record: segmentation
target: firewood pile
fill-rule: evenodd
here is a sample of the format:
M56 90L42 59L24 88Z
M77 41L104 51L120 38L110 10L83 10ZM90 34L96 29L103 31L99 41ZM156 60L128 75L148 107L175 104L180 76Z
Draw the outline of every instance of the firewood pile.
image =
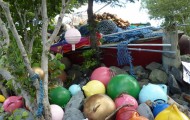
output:
M122 19L117 16L117 15L104 12L103 14L95 14L95 19L97 22L101 22L103 20L110 20L114 21L115 24L119 27L123 29L125 29L130 25L129 21L125 20Z

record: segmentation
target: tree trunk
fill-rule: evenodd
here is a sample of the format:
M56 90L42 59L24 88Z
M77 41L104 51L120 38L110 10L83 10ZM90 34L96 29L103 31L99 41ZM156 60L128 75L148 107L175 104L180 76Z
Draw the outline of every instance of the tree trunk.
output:
M51 120L51 116L50 107L48 95L48 60L49 46L47 44L48 40L47 39L47 34L48 22L47 9L47 5L46 0L42 0L42 19L43 23L42 28L42 34L43 50L41 60L41 66L45 74L45 76L43 82L44 95L43 102L45 116L45 120Z
M92 49L97 49L97 41L96 32L95 27L96 29L96 23L94 18L93 9L93 0L88 0L88 11L87 9L88 18L89 30L90 28L89 32L90 30L90 45Z
M99 42L96 34L97 22L96 24L95 17L93 11L93 0L88 0L88 8L87 12L88 16L88 21L90 36L89 34L90 38L90 46L91 48L96 50L97 51L94 56L95 56L95 60L99 63L100 63L100 50L98 46L97 45L98 41Z
M171 44L171 47L163 47L163 50L168 50L177 52L175 54L165 53L162 54L162 58L163 66L164 67L166 71L168 71L170 66L172 66L178 68L180 67L181 63L180 52L178 48L178 33L176 29L174 30L165 30L164 33L165 35L163 37L163 44Z

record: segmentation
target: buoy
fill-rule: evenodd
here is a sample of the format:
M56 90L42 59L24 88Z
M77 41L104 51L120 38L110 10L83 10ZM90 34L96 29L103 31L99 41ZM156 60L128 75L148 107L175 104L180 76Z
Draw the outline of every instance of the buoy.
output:
M50 106L50 110L52 115L52 120L62 120L64 116L64 112L62 108L59 106L55 104L51 104Z
M16 109L18 108L22 108L23 106L23 100L22 96L11 96L7 98L3 103L3 107L6 112L12 112Z
M79 85L75 84L74 84L70 86L69 89L69 90L73 96L74 95L77 94L80 90L81 92L81 87Z
M1 103L5 101L5 97L2 95L0 95L0 101Z
M93 95L87 98L85 102L84 103L84 108L83 110L85 117L89 119L90 120L105 120L105 118L109 116L112 112L114 112L116 108L113 100L108 96L104 94L96 94L94 95Z
M116 108L120 107L127 104L132 105L130 106L131 108L136 110L138 108L138 104L135 98L130 95L126 94L122 94L116 98L115 101Z
M68 29L65 34L65 38L66 42L72 45L72 51L75 51L75 44L79 42L81 38L81 34L78 29L74 28L70 28L72 29Z
M90 81L84 86L82 88L84 91L86 97L89 97L95 94L105 94L105 87L103 83L97 80L92 80Z
M189 119L185 114L180 111L179 110L175 104L174 104L172 105L171 105L162 111L156 116L155 120L189 120Z
M168 107L169 107L169 104L165 103L155 103L153 106L153 113L154 117L156 117L158 113L159 113Z
M116 114L116 120L128 120L132 117L133 113L137 110L133 109L132 109L128 107L122 107Z
M106 86L107 86L107 85L110 80L112 76L111 70L107 67L98 67L100 68L96 68L92 73L90 79L93 80L97 80L101 82Z
M128 94L134 97L134 98L138 98L138 97L140 90L140 86L138 82L133 76L126 74L121 74L114 76L109 82L107 86L107 92L108 96L110 96L113 100L121 94L124 93Z
M148 101L146 100L151 100L151 102L157 102L161 101L167 103L168 100L166 90L164 90L168 88L167 87L166 85L162 85L162 86L156 84L148 83L148 85L144 85L141 90L139 94L139 102L142 103Z
M60 87L53 88L49 90L49 100L51 104L55 104L60 106L61 107L65 107L66 105L69 101L71 97L71 95L70 91L63 87L59 86Z

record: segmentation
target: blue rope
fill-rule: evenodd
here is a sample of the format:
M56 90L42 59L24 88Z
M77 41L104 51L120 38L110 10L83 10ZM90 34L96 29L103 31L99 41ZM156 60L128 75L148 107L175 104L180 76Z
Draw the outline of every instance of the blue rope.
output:
M43 85L43 81L41 80L39 75L38 74L34 74L31 78L32 82L33 81L37 79L39 80L39 88L40 86L39 91L40 91L39 95L38 99L39 98L38 104L38 108L36 112L36 116L38 117L42 116L43 110L44 109L43 102L44 94Z
M130 42L138 39L138 37L134 38L132 40L132 38L127 41L121 42L117 45L117 50L118 48L117 55L117 60L119 65L123 65L128 64L130 65L130 71L129 71L132 76L135 77L134 72L132 61L133 59L131 55L131 52L128 51L128 47L127 47Z
M37 79L41 79L40 78L39 74L35 74L29 78L33 81Z
M39 116L37 117L42 116L44 106L43 105L44 92L43 89L43 84L42 80L39 81L40 89L39 100L38 105L38 109L36 113L36 115Z

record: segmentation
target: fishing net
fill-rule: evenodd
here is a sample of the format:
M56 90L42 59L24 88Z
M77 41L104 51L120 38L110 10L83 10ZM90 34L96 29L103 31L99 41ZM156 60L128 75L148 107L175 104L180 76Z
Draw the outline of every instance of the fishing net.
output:
M146 27L142 26L136 27L132 26L134 27L128 27L125 32L123 29L118 28L118 30L117 30L119 34L108 35L103 37L103 42L106 43L111 43L118 42L117 47L117 57L118 65L125 65L129 64L130 68L130 74L135 77L133 69L132 59L131 52L128 51L128 44L133 41L138 40L141 38L149 38L154 37L163 36L163 33L155 33L155 28L151 27Z
M155 28L150 26L151 27L143 27L141 26L137 27L133 27L132 26L128 27L128 28L124 30L120 28L117 28L116 32L117 30L119 34L117 34L107 35L103 36L103 42L104 44L108 43L112 43L117 42L126 41L132 38L139 38L137 39L144 38L149 38L154 37L161 36L164 34L162 33L155 32Z
M118 29L117 25L111 20L105 20L101 21L99 24L98 22L97 29L100 33L101 33L105 35L107 34L116 33Z

